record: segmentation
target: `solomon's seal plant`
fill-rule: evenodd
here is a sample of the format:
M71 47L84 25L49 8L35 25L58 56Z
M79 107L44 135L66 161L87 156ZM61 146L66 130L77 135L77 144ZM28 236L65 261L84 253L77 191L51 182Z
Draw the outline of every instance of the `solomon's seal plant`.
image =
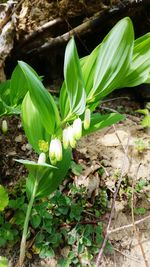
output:
M22 61L18 62L18 65L14 71L14 78L10 85L15 89L11 94L11 100L14 104L16 97L17 104L25 93L26 94L23 100L21 110L22 123L27 137L34 150L39 154L39 158L38 163L27 160L19 160L19 162L24 164L30 172L26 184L26 190L29 203L25 220L20 252L19 265L22 267L25 255L25 247L28 230L28 225L33 204L35 200L45 197L52 193L58 186L66 175L71 163L71 153L77 142L82 136L98 130L124 119L123 115L117 113L113 113L105 115L93 112L105 96L114 90L122 87L129 86L128 87L150 82L150 52L149 48L150 42L150 34L147 34L140 38L134 41L134 34L132 22L129 18L124 18L116 24L104 39L100 45L96 47L90 55L83 58L79 59L75 43L73 37L66 46L64 65L64 81L60 92L59 103L59 107L52 96L45 88L36 72L28 65ZM19 76L19 84L16 83Z

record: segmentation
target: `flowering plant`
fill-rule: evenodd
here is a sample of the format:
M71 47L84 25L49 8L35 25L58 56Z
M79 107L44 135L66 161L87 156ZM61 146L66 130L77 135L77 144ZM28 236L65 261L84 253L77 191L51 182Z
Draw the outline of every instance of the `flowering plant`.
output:
M20 256L20 266L22 266L25 254L25 246L30 215L34 200L47 196L53 192L63 180L70 166L71 160L71 150L76 146L76 142L83 136L124 119L124 116L117 113L113 113L105 115L93 112L103 98L114 90L126 86L134 86L145 82L149 82L150 64L150 53L149 49L150 39L150 35L148 34L134 41L134 35L132 23L129 18L124 18L116 24L104 39L102 43L87 57L79 59L75 43L73 37L66 46L64 65L64 82L60 91L59 104L58 107L51 94L46 90L36 72L30 66L23 62L19 61L16 71L20 78L20 82L27 91L22 104L21 114L23 126L28 139L34 150L40 155L37 163L26 160L17 160L26 166L29 171L29 175L26 186L26 190L29 201L21 245Z

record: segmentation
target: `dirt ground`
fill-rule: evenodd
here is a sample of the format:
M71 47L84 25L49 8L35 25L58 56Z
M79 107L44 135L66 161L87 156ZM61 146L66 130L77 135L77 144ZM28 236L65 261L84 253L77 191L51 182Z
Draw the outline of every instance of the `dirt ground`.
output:
M107 189L113 195L115 188L117 179L119 179L120 173L123 170L123 179L120 190L115 203L115 210L112 221L111 229L117 228L121 226L131 224L132 222L131 213L131 209L127 195L126 189L131 188L133 183L135 184L142 179L147 180L147 186L143 187L142 192L135 193L134 206L145 208L145 213L141 215L135 215L135 221L143 218L149 214L150 210L150 157L149 132L141 127L140 122L140 118L137 113L133 112L139 107L139 103L133 99L125 100L119 99L116 101L111 101L102 106L115 109L123 107L127 119L114 126L110 127L81 139L78 144L77 151L80 152L79 163L83 165L85 170L81 175L75 178L76 186L85 185L88 189L88 197L92 197L93 193L96 195L100 187L105 185ZM10 191L14 183L18 180L20 175L24 176L26 172L24 168L14 162L13 158L25 158L34 159L35 156L30 145L28 144L23 132L20 122L17 118L6 118L9 126L9 130L7 135L0 135L0 151L1 179ZM102 266L131 267L140 267L145 265L137 239L132 226L127 229L110 234L109 239L114 247L113 256L104 256ZM150 248L150 218L142 223L138 224L139 234L146 258L149 264L150 260L149 246ZM25 266L57 266L57 259L49 259L42 261L37 259L36 263L30 264ZM99 165L105 170L100 177L96 172L87 174L87 170L94 167L95 165ZM7 250L1 250L0 254L4 253L8 254ZM128 153L125 154L126 145L128 148ZM11 256L16 258L16 252ZM10 263L9 267L15 267ZM110 197L110 207L112 200ZM142 150L140 145L142 141Z

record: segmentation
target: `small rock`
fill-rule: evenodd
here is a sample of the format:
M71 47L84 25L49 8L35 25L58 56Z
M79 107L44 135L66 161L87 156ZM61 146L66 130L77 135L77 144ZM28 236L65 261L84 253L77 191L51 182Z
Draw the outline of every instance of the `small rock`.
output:
M21 143L23 140L22 135L18 135L15 139L16 142Z
M24 144L21 148L21 150L26 151L26 145Z
M26 143L26 149L28 150L32 150L32 146L28 143L27 145Z

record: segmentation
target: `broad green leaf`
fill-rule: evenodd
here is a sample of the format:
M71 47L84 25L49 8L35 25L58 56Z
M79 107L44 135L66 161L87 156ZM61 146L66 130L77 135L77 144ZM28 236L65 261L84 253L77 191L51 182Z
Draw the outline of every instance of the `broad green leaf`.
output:
M41 164L39 164L33 161L25 160L14 160L20 163L25 165L26 169L27 168L31 175L35 177L36 180L37 178L39 182L43 177L43 176L47 175L47 173L51 171L53 169L57 169L56 167L45 163Z
M28 91L29 89L31 99L34 105L38 110L41 120L44 126L49 134L53 134L55 132L55 128L59 125L60 125L60 119L58 109L56 104L53 98L48 92L45 88L42 83L33 70L29 65L21 61L19 61L19 65L24 74L27 81L28 87Z
M0 211L3 211L8 204L9 201L8 194L5 189L1 184L0 186Z
M27 92L28 90L27 86L28 87L26 78L22 71L20 69L19 65L17 65L12 74L10 82L10 99L11 105L17 105L23 98Z
M149 116L145 116L141 122L141 125L144 127L150 127L150 114Z
M6 257L0 256L0 267L8 267L8 259Z
M150 71L147 79L146 81L145 79L145 83L148 83L149 85L150 81Z
M0 83L0 116L4 115L5 114L9 115L12 114L20 114L20 105L11 105L10 98L10 91L11 93L10 86L10 80Z
M6 112L5 107L5 103L4 102L0 97L0 117L4 115Z
M63 151L63 160L56 164L57 169L54 169L49 172L49 173L44 175L40 181L38 189L36 198L39 199L43 197L45 197L49 195L56 190L58 186L62 183L62 181L65 177L71 165L71 150L69 149Z
M131 87L136 86L143 83L150 83L148 82L150 71L150 33L148 33L134 41L134 45L132 61L128 72L127 73L120 86L121 87Z
M93 86L93 84L95 72L96 65L97 59L99 52L100 46L101 44L97 46L92 52L89 56L85 57L82 59L80 59L81 68L82 68L83 77L85 84L85 88L87 96L87 98Z
M83 130L83 136L91 133L101 129L107 127L120 121L126 118L125 117L125 116L118 113L111 113L106 115L102 115L98 113L96 113L91 116L91 124L89 129L87 130Z
M68 42L65 53L64 68L64 72L65 84L70 106L70 114L74 113L78 115L81 115L84 111L85 107L86 97L84 86L84 84L81 71L80 63L77 52L76 46L73 38Z
M94 78L93 87L88 96L88 102L91 102L97 100L97 101L101 99L110 93L110 92L119 87L120 84L129 67L130 62L132 57L133 47L133 41L134 37L133 26L130 18L126 17L118 22L108 34L104 39L100 46L99 53L96 64L96 68Z
M0 84L0 98L7 104L5 105L10 105L10 80L6 80L8 81L5 81L1 83Z
M38 228L40 224L42 219L40 215L36 214L32 214L31 217L30 222L31 220L31 224L34 229Z
M29 92L28 92L25 97L22 104L22 119L23 127L24 129L29 142L37 153L39 153L41 152L39 148L39 140L43 140L48 142L48 144L50 140L50 136L46 131L42 123L40 115L38 110L34 105L30 97Z
M60 108L62 119L65 119L69 113L70 109L69 100L66 89L65 83L63 82L60 92L60 96L59 100Z

